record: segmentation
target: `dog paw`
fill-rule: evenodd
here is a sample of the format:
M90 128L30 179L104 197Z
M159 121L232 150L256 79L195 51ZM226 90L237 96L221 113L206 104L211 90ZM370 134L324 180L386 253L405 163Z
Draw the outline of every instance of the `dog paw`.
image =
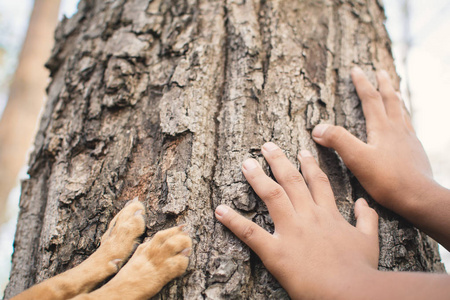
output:
M109 264L117 270L120 268L136 247L138 243L138 238L145 232L145 209L142 203L139 202L137 197L133 200L129 201L126 205L111 221L107 230L102 237L100 246L97 251L101 253L104 258L107 259Z
M151 240L140 245L127 263L113 279L106 285L104 290L112 293L116 290L133 294L136 294L136 299L148 298L154 295L166 284L173 279L183 274L188 266L192 243L191 239L186 232L183 231L183 226L178 226L156 233Z
M151 240L142 244L137 248L136 253L131 259L145 259L150 268L155 268L161 277L165 279L167 282L183 274L187 268L192 245L191 239L185 231L183 231L183 225L171 228L157 232Z

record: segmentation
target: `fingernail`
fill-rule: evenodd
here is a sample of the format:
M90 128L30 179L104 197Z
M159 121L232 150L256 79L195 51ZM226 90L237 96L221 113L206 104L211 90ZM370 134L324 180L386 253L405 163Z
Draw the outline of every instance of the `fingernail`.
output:
M359 67L357 66L356 66L352 68L352 73L357 74L364 74L363 70Z
M319 124L314 128L312 132L312 136L316 138L321 138L325 132L330 126L331 125L325 124Z
M361 205L368 206L368 204L366 200L362 198L358 199L358 202L362 203L361 204Z
M308 150L301 150L300 153L301 157L312 157L312 155L310 151Z
M183 250L182 249L181 254L187 257L189 257L191 252L191 249L193 248L187 248Z
M278 146L275 144L271 142L268 142L263 145L263 149L269 152L274 150L278 149Z
M248 171L252 170L258 167L258 164L256 160L250 158L246 160L243 163L243 167Z
M221 217L225 215L228 211L228 208L224 205L220 205L216 208L215 212L217 216Z

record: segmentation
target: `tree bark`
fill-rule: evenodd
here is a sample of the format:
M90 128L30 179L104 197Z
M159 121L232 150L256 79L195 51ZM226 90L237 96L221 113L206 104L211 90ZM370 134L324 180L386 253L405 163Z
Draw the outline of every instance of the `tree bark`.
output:
M26 36L20 56L19 62L10 87L8 101L0 121L0 224L6 221L5 210L10 191L16 186L18 174L25 164L28 150L31 146L36 130L39 113L45 97L45 89L48 83L48 72L44 66L45 61L49 58L53 41L53 34L57 23L60 0L35 0Z
M127 200L137 196L146 206L148 214L146 237L177 223L186 223L195 242L187 274L167 285L156 299L235 299L282 299L288 296L252 252L214 218L214 208L221 203L231 205L269 231L274 227L267 210L246 182L240 170L241 161L254 156L268 169L260 153L260 146L268 140L278 143L295 164L296 152L304 148L312 150L330 179L340 211L349 222L354 223L353 204L355 199L364 196L380 215L380 269L443 272L435 242L402 219L373 202L334 151L317 146L310 138L311 128L322 122L342 125L361 139L365 139L365 123L360 104L349 76L351 67L359 64L374 80L374 69L385 68L398 81L394 68L389 39L383 24L384 14L381 1L281 0L270 1L196 0L139 0L117 1L87 0L80 3L78 12L71 20L64 20L57 29L55 49L48 64L52 77L48 92L49 96L30 161L30 179L24 181L11 278L5 296L12 296L33 284L79 264L95 249L109 221Z

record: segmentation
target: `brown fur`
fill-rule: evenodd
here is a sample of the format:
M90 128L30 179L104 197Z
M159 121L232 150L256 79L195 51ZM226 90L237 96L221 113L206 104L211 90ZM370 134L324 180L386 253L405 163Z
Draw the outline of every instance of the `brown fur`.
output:
M54 277L40 283L12 298L14 300L34 299L38 300L89 299L118 299L122 300L147 299L158 293L163 286L174 278L183 274L187 267L191 246L191 240L186 233L182 231L182 226L171 228L157 233L151 240L140 245L127 263L124 265L125 260L129 257L137 243L137 238L143 234L145 229L145 221L144 206L136 199L128 203L110 223L108 229L102 238L100 247L88 258L78 266ZM97 285L116 273L117 273L108 283L95 291L91 292Z

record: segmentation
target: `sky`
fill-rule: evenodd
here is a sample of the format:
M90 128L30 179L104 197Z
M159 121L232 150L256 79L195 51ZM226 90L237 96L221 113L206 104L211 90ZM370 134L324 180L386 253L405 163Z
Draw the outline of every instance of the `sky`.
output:
M387 17L386 26L393 42L393 51L396 62L396 68L402 79L402 93L405 94L405 78L409 79L411 95L413 121L417 134L429 156L436 181L450 189L450 131L450 99L448 88L450 84L450 0L408 0L410 7L410 47L407 64L403 64L403 51L405 44L404 24L401 4L405 0L384 0ZM0 114L7 99L7 87L17 62L17 55L26 32L29 17L34 0L20 0L16 1L0 0ZM13 239L20 191L17 187L11 194L8 212L12 217L10 221L0 228L0 295L8 277L9 273ZM77 0L62 0L60 15L72 16L76 11ZM442 249L441 255L450 271L450 253ZM25 166L21 177L26 176Z

